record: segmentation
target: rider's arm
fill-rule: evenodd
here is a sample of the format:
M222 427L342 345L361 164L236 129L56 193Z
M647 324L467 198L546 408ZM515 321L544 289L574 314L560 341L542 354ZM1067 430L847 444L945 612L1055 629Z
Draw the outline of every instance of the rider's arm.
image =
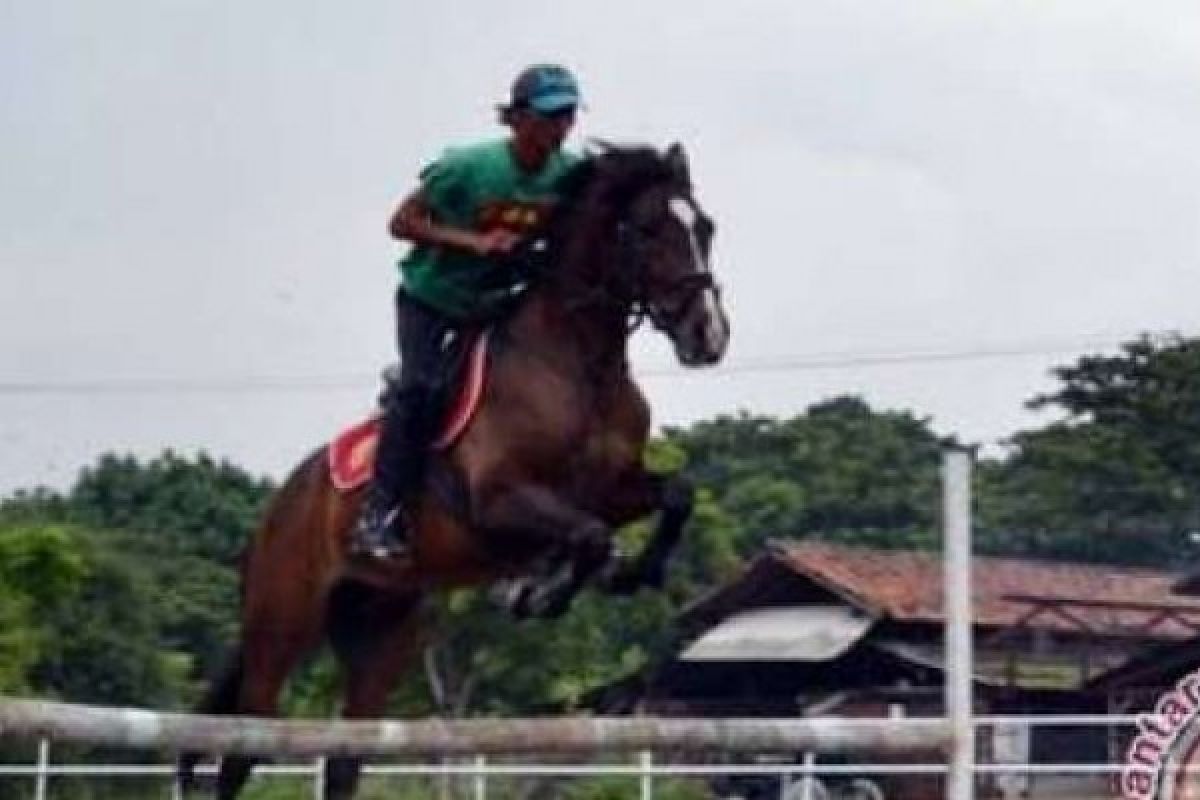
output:
M496 230L481 233L456 227L438 222L425 198L423 190L419 188L404 199L393 213L389 222L389 231L394 238L419 244L451 247L484 256L510 250L517 238L508 231Z

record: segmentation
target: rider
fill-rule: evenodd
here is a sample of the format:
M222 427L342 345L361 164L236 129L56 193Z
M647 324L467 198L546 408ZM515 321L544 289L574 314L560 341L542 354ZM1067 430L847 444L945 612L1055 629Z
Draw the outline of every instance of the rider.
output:
M396 293L397 335L402 367L399 380L384 393L382 426L372 481L366 493L351 545L354 552L381 558L406 554L412 521L406 508L423 475L424 457L436 428L434 403L448 367L448 352L464 324L494 318L517 279L501 262L527 232L541 222L556 197L560 182L579 158L561 148L573 124L581 96L574 76L561 65L541 64L526 68L515 78L508 103L498 105L499 121L511 129L511 137L450 149L420 173L420 186L403 200L390 219L389 230L396 239L415 245L400 263L403 284Z

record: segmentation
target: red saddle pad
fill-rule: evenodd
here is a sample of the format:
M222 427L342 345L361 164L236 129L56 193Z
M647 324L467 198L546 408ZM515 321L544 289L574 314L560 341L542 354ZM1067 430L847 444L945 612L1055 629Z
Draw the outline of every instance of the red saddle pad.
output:
M328 462L331 481L336 488L343 491L354 489L364 485L372 475L381 425L381 416L377 413L339 433L328 445ZM444 418L440 432L431 445L434 450L446 450L465 432L480 403L486 375L488 337L485 332L473 343L461 384Z

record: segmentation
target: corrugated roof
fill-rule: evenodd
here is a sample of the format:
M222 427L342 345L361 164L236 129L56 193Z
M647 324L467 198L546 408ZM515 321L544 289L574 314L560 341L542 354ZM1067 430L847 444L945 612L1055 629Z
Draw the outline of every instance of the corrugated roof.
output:
M1028 621L1028 627L1047 630L1079 630L1081 621L1096 634L1129 635L1153 622L1152 636L1159 638L1195 637L1198 631L1171 616L1154 621L1157 612L1146 607L1159 603L1200 626L1200 598L1181 595L1171 591L1180 576L1161 570L981 556L972 561L973 613L976 625L1006 627L1016 624L1037 606L1010 598L1015 595L1063 601L1063 608L1074 620L1046 611ZM900 621L942 622L942 562L940 553L884 550L808 542L774 542L773 557L793 570L865 608ZM1085 603L1102 601L1107 605L1127 603L1135 608L1072 606L1072 599Z
M812 605L755 609L734 614L707 631L681 653L680 659L684 661L829 661L841 655L862 638L873 622L873 618L843 604L830 606Z

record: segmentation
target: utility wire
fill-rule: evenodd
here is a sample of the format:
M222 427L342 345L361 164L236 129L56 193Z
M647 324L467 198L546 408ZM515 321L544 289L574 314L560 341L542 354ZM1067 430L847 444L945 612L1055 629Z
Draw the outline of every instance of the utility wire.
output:
M648 376L687 374L734 374L805 371L926 363L937 363L971 361L1000 358L1025 357L1075 352L1082 349L1115 347L1123 340L1106 337L1070 341L1033 343L1024 345L979 346L968 349L937 349L906 351L851 352L779 356L744 360L701 372L686 371L679 367L655 368L639 371L639 375Z

